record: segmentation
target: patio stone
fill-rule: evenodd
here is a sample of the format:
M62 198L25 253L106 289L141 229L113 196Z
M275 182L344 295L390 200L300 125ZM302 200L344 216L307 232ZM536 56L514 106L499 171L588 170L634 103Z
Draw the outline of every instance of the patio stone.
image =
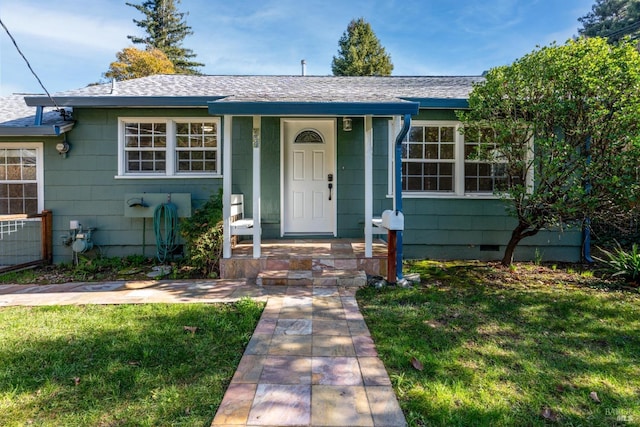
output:
M311 384L311 357L287 356L269 356L264 361L264 367L262 370L260 380L261 383L290 385L299 384Z
M228 388L213 421L212 426L246 425L256 392L257 384L232 384Z
M312 321L309 319L281 319L277 321L275 330L273 335L310 335L312 332Z
M249 414L247 424L257 426L293 426L308 425L310 421L311 411L311 386L307 385L291 385L259 384L257 388L254 401Z
M359 364L355 357L312 357L312 383L315 384L339 386L363 385Z
M373 419L370 411L365 388L361 386L352 386L348 387L320 385L314 385L312 388L312 409L311 425L318 426L348 426L352 427L363 426L374 426Z
M365 386L392 386L387 372L381 360L377 357L359 357L358 360L363 379Z
M366 392L374 422L376 426L396 426L401 427L407 425L401 409L398 403L394 392L391 386L386 386L382 387L366 387Z

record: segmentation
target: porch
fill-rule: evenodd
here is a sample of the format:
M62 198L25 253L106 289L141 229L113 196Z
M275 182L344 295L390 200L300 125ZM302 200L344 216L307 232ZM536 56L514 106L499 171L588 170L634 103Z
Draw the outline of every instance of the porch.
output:
M387 272L387 244L381 240L375 240L372 244L372 256L366 257L365 239L299 239L263 240L260 245L260 257L254 259L254 250L253 241L249 239L240 242L234 246L231 257L220 259L221 278L227 279L242 278L255 279L259 284L266 285L294 284L303 285L322 285L351 284L356 278L367 274L385 276Z

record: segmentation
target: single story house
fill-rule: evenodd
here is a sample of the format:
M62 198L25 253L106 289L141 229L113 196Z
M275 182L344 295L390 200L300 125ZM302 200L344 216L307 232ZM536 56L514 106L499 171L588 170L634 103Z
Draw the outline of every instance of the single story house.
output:
M472 85L483 80L478 76L436 77L362 77L158 75L84 88L48 95L28 95L3 99L0 109L6 116L0 123L0 216L45 209L53 212L53 262L70 261L73 251L90 247L70 248L68 236L70 227L93 228L92 241L107 257L142 253L145 245L153 246L152 208L169 199L178 206L179 216L185 216L222 188L225 220L225 258L232 257L231 236L236 231L254 240L253 256L260 257L261 241L266 239L335 238L363 239L369 255L372 239L385 235L371 222L385 210L401 210L405 218L401 242L404 258L464 259L499 260L515 223L492 191L501 178L501 168L466 156L478 142L462 135L455 111L466 108ZM533 259L534 255L557 261L575 261L581 258L581 232L548 230L523 241L516 252L516 259ZM239 201L235 194L242 195L244 216L253 220L251 228L233 229L230 218ZM17 175L5 172L16 166L34 173Z

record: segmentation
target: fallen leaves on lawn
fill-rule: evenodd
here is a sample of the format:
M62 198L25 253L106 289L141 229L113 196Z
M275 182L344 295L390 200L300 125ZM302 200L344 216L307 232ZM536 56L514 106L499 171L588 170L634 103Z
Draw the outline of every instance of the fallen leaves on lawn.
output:
M193 326L184 326L183 329L186 332L191 332L193 334L197 333L195 332L200 328Z
M412 366L417 370L422 371L424 368L424 366L421 361L416 358L417 357L412 357L410 361L411 361Z
M601 403L601 401L598 396L597 393L598 392L592 391L589 395L592 400L597 403Z
M74 377L74 385L77 386L78 386L80 382L80 378L78 377Z

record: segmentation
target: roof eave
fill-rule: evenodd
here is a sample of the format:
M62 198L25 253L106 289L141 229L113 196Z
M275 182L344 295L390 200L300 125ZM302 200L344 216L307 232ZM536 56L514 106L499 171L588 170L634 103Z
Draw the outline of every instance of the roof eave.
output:
M206 107L209 102L218 100L224 98L223 96L116 96L110 95L104 96L96 96L88 95L86 96L56 96L52 99L45 96L29 96L25 97L25 101L28 106L61 107L169 107Z
M390 116L410 114L414 115L418 113L420 103L408 101L382 102L302 102L277 101L225 101L221 102L208 102L208 109L210 115L233 115L246 116L255 115L278 116L307 115L330 116Z
M411 101L419 103L421 109L468 109L469 107L468 98L408 98L402 97L403 100Z
M51 125L31 126L0 126L0 136L25 136L29 137L36 136L59 136L71 130L75 124L75 122L62 122Z

